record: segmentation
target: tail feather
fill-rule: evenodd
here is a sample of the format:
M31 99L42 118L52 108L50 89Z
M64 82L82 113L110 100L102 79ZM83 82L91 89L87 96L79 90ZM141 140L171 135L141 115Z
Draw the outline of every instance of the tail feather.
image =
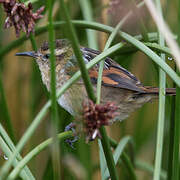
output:
M158 94L159 92L159 88L154 87L150 87L146 86L145 89L146 87L147 93ZM166 95L176 95L176 88L166 88Z

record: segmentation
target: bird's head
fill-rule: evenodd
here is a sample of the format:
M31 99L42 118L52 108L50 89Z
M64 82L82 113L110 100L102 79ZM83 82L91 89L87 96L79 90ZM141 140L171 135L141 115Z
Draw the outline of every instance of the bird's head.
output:
M76 60L74 56L73 50L69 41L65 39L57 39L55 42L54 46L55 46L54 52L55 60L55 69L57 77L57 81L58 80L63 77L61 76L67 75L71 75L71 73L76 71L77 71L77 69L73 67L76 67ZM41 72L42 77L43 81L46 85L49 84L50 74L50 46L48 42L47 41L42 44L38 51L32 51L16 53L16 56L24 56L33 57L36 61L38 65Z
M61 64L63 64L67 62L69 57L71 57L73 53L72 47L71 46L68 40L64 39L57 39L55 42L54 53L56 60L56 65ZM16 53L16 56L26 56L35 58L38 64L39 65L43 65L51 67L50 66L50 46L48 42L46 41L45 41L37 52L36 51L32 51Z

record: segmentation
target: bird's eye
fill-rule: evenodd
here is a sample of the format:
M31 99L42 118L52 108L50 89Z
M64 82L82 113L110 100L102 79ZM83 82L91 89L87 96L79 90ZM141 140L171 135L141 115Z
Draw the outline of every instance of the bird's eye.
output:
M50 57L50 54L46 54L42 57L46 60Z

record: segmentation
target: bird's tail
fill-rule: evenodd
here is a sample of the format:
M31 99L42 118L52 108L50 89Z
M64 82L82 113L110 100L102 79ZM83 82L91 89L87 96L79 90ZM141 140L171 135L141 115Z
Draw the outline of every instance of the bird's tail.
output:
M146 86L145 88L147 89L147 93L158 94L159 92L159 88L154 87L150 87ZM166 88L166 95L172 95L170 96L176 95L176 89L174 88Z

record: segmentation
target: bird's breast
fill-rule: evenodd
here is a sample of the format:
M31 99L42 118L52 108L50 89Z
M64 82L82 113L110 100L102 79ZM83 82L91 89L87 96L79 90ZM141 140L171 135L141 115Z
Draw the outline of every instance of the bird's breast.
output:
M87 97L87 94L84 86L80 83L81 84L78 83L74 84L58 99L58 103L67 111L71 114L74 115L82 113L82 107L83 99L84 101Z

